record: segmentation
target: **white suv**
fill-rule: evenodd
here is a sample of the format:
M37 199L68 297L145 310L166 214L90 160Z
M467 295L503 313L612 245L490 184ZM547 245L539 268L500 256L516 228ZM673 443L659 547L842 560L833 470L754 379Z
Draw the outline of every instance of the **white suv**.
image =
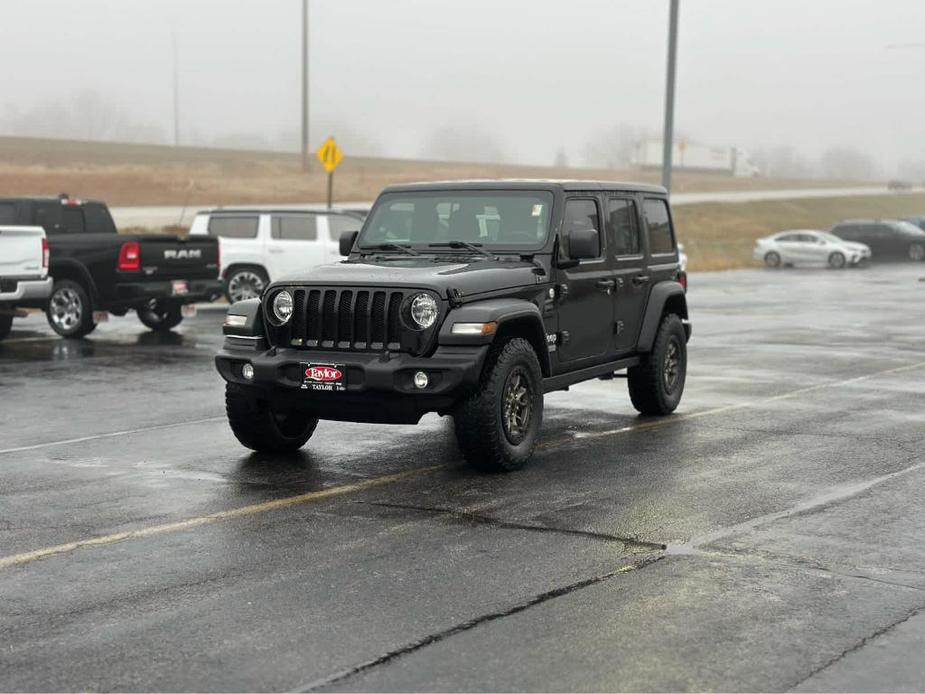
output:
M313 211L290 209L271 210L223 208L197 214L190 229L190 235L206 234L219 237L225 296L231 303L259 296L268 283L291 274L304 275L305 269L339 259L339 239L344 232L358 231L363 223L362 218L354 213L335 210Z

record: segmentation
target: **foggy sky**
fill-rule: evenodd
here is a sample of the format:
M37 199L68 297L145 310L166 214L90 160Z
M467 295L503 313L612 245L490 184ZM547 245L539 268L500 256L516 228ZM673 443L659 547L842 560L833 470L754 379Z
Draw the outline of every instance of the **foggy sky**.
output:
M460 126L489 132L508 161L550 164L561 146L573 163L580 163L582 149L599 133L622 123L658 131L662 124L668 0L311 0L311 145L341 131L389 156L416 157L437 128ZM925 88L925 1L914 0L681 0L676 124L692 141L757 149L787 144L812 157L831 146L857 146L888 167L903 159L925 159ZM300 0L4 0L0 5L0 59L5 75L0 112L23 111L82 89L94 90L119 106L129 120L158 128L172 140L171 25L175 27L179 50L182 134L201 141L250 132L272 141L299 131ZM917 43L921 46L889 49L888 45Z

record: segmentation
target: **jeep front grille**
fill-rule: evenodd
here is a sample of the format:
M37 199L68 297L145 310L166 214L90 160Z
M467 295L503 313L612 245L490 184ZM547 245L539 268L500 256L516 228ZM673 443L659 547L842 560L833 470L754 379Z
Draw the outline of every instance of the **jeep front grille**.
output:
M293 316L285 326L274 328L270 325L273 341L279 346L292 346L310 349L331 349L361 351L401 350L403 325L400 314L405 292L384 289L312 288L297 288L293 291Z

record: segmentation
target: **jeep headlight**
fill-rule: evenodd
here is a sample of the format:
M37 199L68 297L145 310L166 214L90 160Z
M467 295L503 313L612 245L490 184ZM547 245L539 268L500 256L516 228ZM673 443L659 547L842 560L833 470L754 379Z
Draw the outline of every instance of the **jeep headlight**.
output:
M273 314L276 319L281 325L287 323L291 316L293 311L293 298L290 292L283 290L275 295L272 304L272 308Z
M433 297L427 294L420 293L414 296L410 305L410 312L413 322L421 329L425 329L429 328L435 323L438 313L438 308L437 303Z

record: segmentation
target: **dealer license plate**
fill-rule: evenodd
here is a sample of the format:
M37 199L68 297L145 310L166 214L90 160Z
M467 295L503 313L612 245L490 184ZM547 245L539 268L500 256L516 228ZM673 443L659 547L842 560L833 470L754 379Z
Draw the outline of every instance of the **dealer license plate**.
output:
M302 362L301 366L302 372L302 389L325 392L342 392L346 390L346 376L345 367L341 364L330 364L310 363Z

